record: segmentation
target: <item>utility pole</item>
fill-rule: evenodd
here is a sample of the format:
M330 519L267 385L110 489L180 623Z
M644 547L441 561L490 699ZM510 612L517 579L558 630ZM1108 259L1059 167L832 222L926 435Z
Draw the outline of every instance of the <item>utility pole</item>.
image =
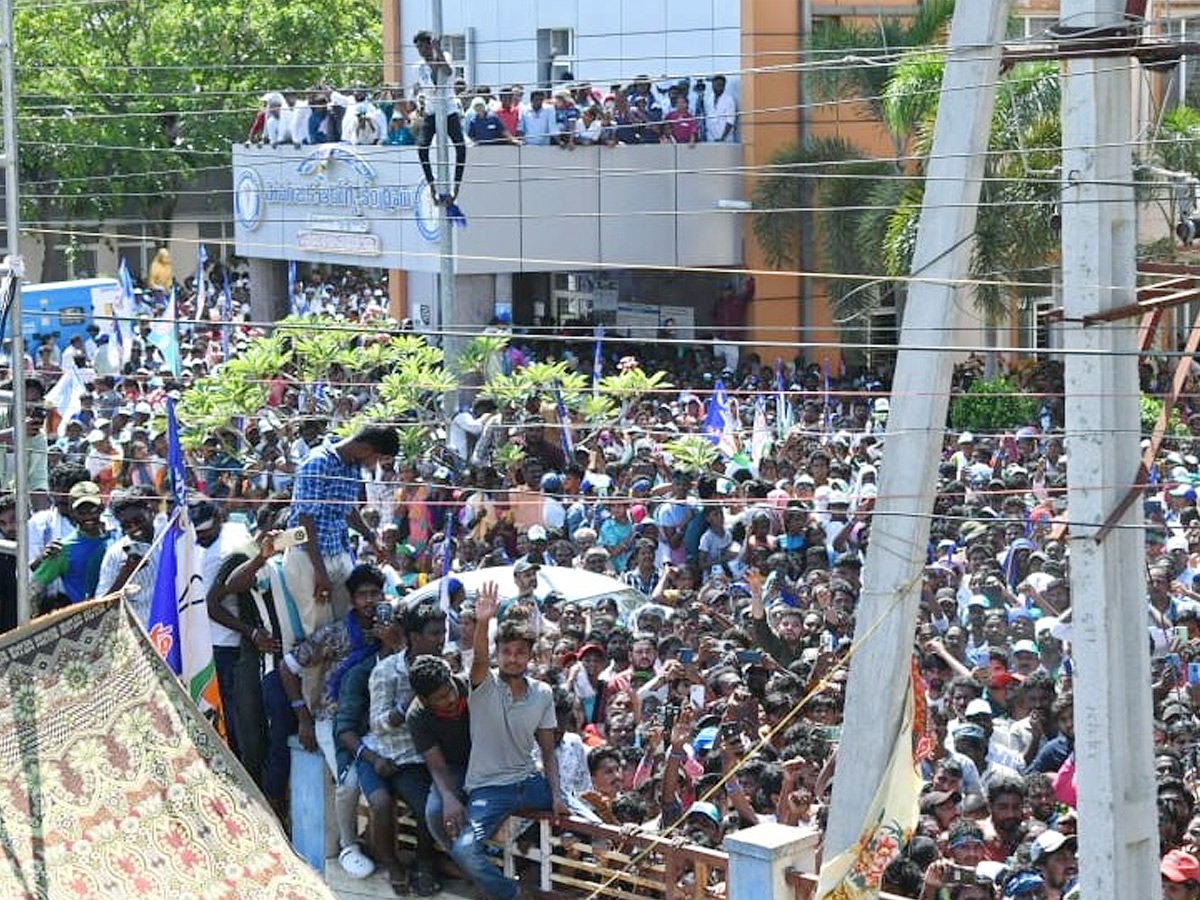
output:
M456 283L452 228L445 205L441 205L439 215L439 268L437 310L437 328L441 335L441 346L449 363L454 342L448 331L450 317L454 314L456 303ZM439 193L448 196L453 192L454 183L450 160L450 141L448 133L449 108L454 101L454 80L452 71L446 74L444 82L437 79L435 70L435 94L437 101L435 108L435 118L438 137L437 148L437 180ZM439 63L442 62L441 40L443 36L443 17L442 0L432 0L432 30L438 42Z
M1104 536L1097 532L1127 492L1140 461L1136 330L1123 321L1084 323L1083 318L1135 302L1136 213L1133 187L1132 70L1124 55L1088 59L1067 52L1062 97L1062 248L1067 441L1070 458L1068 485L1073 623L1074 717L1079 819L1079 857L1083 896L1160 898L1156 793L1152 761L1152 725L1141 509L1133 503ZM1063 0L1061 22L1079 31L1082 45L1103 37L1105 30L1126 26L1125 0ZM1070 49L1068 40L1060 39L1060 50Z
M990 131L1009 1L958 4L954 12L913 264L914 277L905 311L885 442L885 456L856 620L856 657L850 667L843 734L825 842L826 862L851 848L869 826L868 815L897 741L910 739L900 728L910 678L913 643L952 376L957 354L949 350L905 349L943 342L953 346L956 334L965 326L973 298L967 283L978 201Z
M28 474L28 438L25 431L26 401L24 362L23 317L20 280L23 275L23 264L18 252L19 210L19 193L15 98L15 75L12 0L0 0L0 102L3 106L3 152L0 156L4 174L6 241L6 275L10 284L9 326L12 337L11 369L13 377L11 424L13 429L13 449L15 457L15 499L17 514L16 543L16 605L18 622L23 624L33 617L28 574L28 517L31 513Z

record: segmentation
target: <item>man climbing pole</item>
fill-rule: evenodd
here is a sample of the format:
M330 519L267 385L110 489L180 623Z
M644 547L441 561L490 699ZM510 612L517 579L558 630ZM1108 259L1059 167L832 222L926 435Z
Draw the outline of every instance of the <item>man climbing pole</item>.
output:
M414 43L422 59L418 66L417 81L419 95L423 102L423 123L418 141L418 155L424 175L435 203L451 206L456 202L465 168L466 149L461 122L461 115L452 93L446 89L454 75L451 54L442 50L439 40L428 31L421 30L414 37ZM437 131L438 104L443 105L446 116L446 135L441 136L452 143L455 153L454 185L450 194L439 194L429 157L429 148Z

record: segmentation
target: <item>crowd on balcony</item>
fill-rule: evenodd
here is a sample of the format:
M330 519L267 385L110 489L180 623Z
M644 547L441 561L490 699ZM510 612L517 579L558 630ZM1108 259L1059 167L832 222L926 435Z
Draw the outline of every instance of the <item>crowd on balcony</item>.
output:
M738 138L738 108L725 76L716 75L709 79L701 77L658 82L641 75L629 84L612 83L605 92L586 82L570 82L528 91L518 83L497 90L485 85L471 87L461 80L455 82L452 114L458 116L469 145L524 144L531 146L611 146L667 143L736 142ZM362 88L344 92L323 85L305 93L272 91L264 94L246 139L247 143L274 146L340 142L357 145L417 145L427 110L424 95L407 96L397 87L372 92Z
M324 755L336 783L341 866L354 877L382 868L397 890L433 895L442 883L434 847L445 849L487 897L510 900L519 889L490 863L483 841L518 806L674 836L715 848L729 832L764 821L822 829L836 766L851 764L854 749L840 743L845 680L881 467L886 466L887 372L830 373L798 359L770 366L748 353L729 361L709 343L636 343L613 342L598 354L605 375L636 364L665 371L674 388L642 397L598 428L539 393L517 400L480 399L444 423L445 435L413 448L390 426L343 427L379 400L381 373L315 385L287 364L269 383L264 407L234 430L213 430L189 449L190 498L231 745L286 820L289 735ZM884 889L904 897L973 900L1077 896L1075 751L1070 540L1063 512L1070 447L1063 436L1061 367L1010 365L1015 391L1039 399L1020 427L946 433L915 639L917 691L928 713L916 756L924 786L914 835L879 862ZM182 374L172 374L147 332L137 329L129 357L113 365L108 333L60 346L48 334L25 361L35 509L16 510L10 495L0 501L0 536L28 523L30 559L0 572L5 625L12 626L12 579L33 579L41 612L118 589L139 566L154 566L164 519L165 399L255 344L254 326L193 321L193 293L182 290ZM1169 437L1146 495L1146 635L1153 648L1156 796L1165 896L1194 898L1200 888L1200 815L1196 814L1200 632L1199 408L1186 408L1182 432ZM390 339L402 326L386 318L381 285L353 274L306 287L357 349ZM594 361L591 337L513 335L503 370L561 358L584 370ZM696 468L672 453L679 436L704 433L719 379L730 397L720 456ZM613 597L589 603L543 588L538 574L551 566L614 578ZM46 391L70 367L87 383L76 411L44 406ZM419 824L416 855L396 851L395 800L402 800ZM981 374L974 358L955 377L958 392ZM286 529L305 526L307 541L281 549ZM372 828L360 836L355 810L365 797ZM503 584L471 575L491 566L511 574ZM152 312L163 300L150 284L142 294ZM246 291L234 275L236 319ZM145 597L126 600L145 622Z

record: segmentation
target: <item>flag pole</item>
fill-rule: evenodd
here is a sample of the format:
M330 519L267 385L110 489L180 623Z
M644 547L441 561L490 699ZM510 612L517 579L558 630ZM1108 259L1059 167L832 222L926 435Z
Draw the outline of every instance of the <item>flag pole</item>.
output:
M16 607L18 624L25 624L33 616L29 580L26 576L28 559L28 533L25 523L31 513L27 451L28 439L25 429L26 403L24 360L23 317L20 281L24 274L24 263L19 254L19 209L18 154L16 131L16 100L12 0L0 0L0 100L3 106L3 150L2 159L4 175L7 268L12 346L11 369L13 377L13 445L15 456L15 503L17 512L16 547Z

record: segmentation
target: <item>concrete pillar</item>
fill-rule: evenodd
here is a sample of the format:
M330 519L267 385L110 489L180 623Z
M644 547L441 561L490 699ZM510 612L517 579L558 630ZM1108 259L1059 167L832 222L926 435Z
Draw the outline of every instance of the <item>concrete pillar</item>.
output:
M816 830L773 823L765 823L735 832L724 839L724 848L729 856L726 896L739 900L786 900L795 894L786 880L789 867L807 873L816 873L816 855L821 836Z
M403 270L394 270L388 270L388 314L393 318L399 320L406 318L416 318L409 307L407 285L408 287L408 274Z
M272 323L286 317L289 310L289 300L287 294L287 263L283 261L251 257L249 261L249 274L251 297L251 318L256 322Z
M895 741L911 739L900 731L908 686L918 606L953 368L959 354L935 346L944 342L952 347L974 297L960 285L969 277L971 247L989 137L1009 3L956 5L912 269L915 274L905 312L886 435L884 463L856 618L856 654L849 673L842 747L855 750L838 761L826 838L826 861L852 848L867 828L875 795L887 773Z
M1130 60L1123 56L1089 58L1067 55L1062 95L1062 245L1066 412L1070 464L1068 487L1073 614L1074 714L1079 816L1079 864L1083 896L1159 898L1157 810L1152 752L1152 720L1141 504L1132 504L1105 537L1097 532L1130 488L1140 463L1137 352L1137 331L1132 320L1086 324L1086 317L1136 301L1136 213L1133 179ZM1125 0L1069 0L1061 5L1062 20L1073 27L1103 29L1124 25Z

